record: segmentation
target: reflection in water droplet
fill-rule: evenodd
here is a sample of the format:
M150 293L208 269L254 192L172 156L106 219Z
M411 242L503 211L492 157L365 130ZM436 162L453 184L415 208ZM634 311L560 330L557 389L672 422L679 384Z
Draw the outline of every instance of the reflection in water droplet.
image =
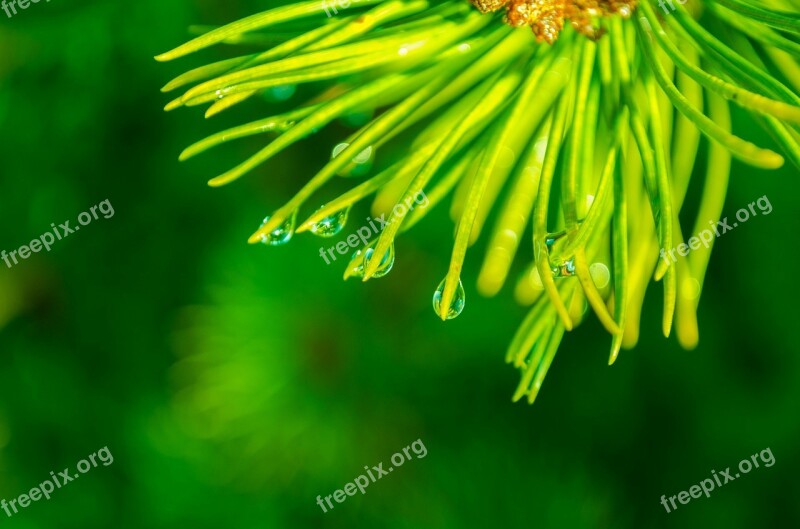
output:
M363 278L370 261L373 257L374 251L374 247L377 243L377 239L369 244L366 248L357 250L352 256L345 273L345 279L352 276ZM392 243L387 250L382 258L376 271L372 276L374 278L379 278L388 274L392 269L395 259L395 255L394 244Z
M565 231L548 234L545 238L545 244L546 254L544 257L548 259L549 266L555 278L568 277L573 276L575 272L574 256L567 259L557 259L552 257L556 247L564 240Z
M268 234L261 234L261 242L266 245L271 246L279 246L288 243L294 233L296 218L296 212L295 212L281 225ZM270 218L268 215L261 224L262 228L267 223Z
M575 272L574 258L572 259L562 261L558 260L550 262L551 270L555 278L566 277L574 276Z
M324 218L312 226L310 232L318 236L327 238L332 237L340 233L346 224L350 210L349 206Z
M461 280L460 280L451 304L447 313L446 319L449 320L453 319L459 316L463 310L465 305L465 291ZM446 279L443 279L433 295L433 308L436 314L439 315L442 298L445 287Z

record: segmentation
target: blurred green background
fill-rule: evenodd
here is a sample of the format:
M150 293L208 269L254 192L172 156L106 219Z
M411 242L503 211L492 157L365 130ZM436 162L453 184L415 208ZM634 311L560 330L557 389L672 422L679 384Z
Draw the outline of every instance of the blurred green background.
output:
M493 527L592 528L800 527L800 362L796 279L792 279L800 201L795 168L766 173L735 164L725 215L766 194L774 207L772 215L756 217L718 240L700 311L701 344L691 352L660 336L660 287L648 293L639 345L607 368L608 336L592 318L565 339L534 407L509 402L519 374L503 363L504 350L526 310L513 304L509 287L495 300L474 295L477 258L466 269L467 307L460 318L443 325L430 310L431 294L446 270L453 228L441 211L400 243L394 271L384 279L366 284L341 282L342 265L325 266L317 252L322 240L300 235L286 247L247 246L246 237L324 162L348 129L331 126L232 186L211 190L204 181L249 154L262 138L180 165L176 156L188 144L245 117L268 116L268 103L205 122L200 111L161 112L168 99L158 88L184 70L224 56L218 49L175 64L157 64L151 57L184 41L189 24L221 24L263 9L265 2L227 0L108 2L58 0L36 4L9 20L0 12L0 249L12 250L108 198L116 212L10 269L0 265L0 498L12 499L106 445L115 463L99 467L10 518L0 511L0 527L37 528L315 527L436 528ZM324 515L315 502L420 438L429 452ZM777 461L668 514L658 502L769 446ZM737 114L741 129L756 129Z

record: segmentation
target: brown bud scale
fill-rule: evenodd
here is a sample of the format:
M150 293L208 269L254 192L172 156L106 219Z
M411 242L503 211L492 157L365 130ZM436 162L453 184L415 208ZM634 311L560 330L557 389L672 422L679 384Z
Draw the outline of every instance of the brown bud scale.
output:
M602 36L602 31L596 25L597 18L619 15L628 19L635 9L639 0L471 0L472 4L483 13L493 12L506 8L505 22L514 27L529 26L539 42L555 43L566 22L568 20L576 31L594 40Z

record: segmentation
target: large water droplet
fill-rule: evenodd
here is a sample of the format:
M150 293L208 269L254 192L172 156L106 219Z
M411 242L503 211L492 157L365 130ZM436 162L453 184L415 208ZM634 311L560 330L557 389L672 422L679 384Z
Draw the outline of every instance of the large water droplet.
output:
M459 283L454 296L447 313L446 319L449 320L453 319L459 316L463 310L465 305L465 291L461 281L459 278ZM445 287L446 277L439 285L434 293L432 302L434 311L438 316L440 313L440 308Z
M395 259L394 244L392 243L382 258L378 267L372 277L379 278L388 274L392 269ZM370 261L374 256L374 248L367 248L365 252L364 263L364 267L367 268Z
M370 261L374 256L374 247L377 243L376 239L365 248L357 250L352 256L345 273L345 279L352 276L363 278ZM382 258L376 271L372 276L374 278L379 278L388 274L392 269L395 259L395 255L394 244L392 243L387 250Z
M261 234L261 242L266 245L273 246L279 246L288 243L294 234L296 218L296 211L283 224L269 233L270 234ZM266 216L261 225L262 227L267 223L271 216Z
M326 238L332 237L340 233L346 224L350 210L349 206L324 218L312 226L310 230L315 235Z

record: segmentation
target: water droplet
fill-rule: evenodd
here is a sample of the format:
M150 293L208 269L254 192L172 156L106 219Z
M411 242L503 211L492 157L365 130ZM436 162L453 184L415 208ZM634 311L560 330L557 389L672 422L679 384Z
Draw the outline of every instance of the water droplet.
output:
M351 161L353 165L349 169L344 169L338 173L341 176L362 176L368 173L372 166L374 159L374 148L369 146L354 157ZM335 158L351 145L347 143L340 143L333 148L332 155L332 159Z
M472 49L470 44L466 42L463 42L465 43L461 43L458 47L458 50L463 53L469 52Z
M327 238L332 237L340 233L346 224L350 210L349 206L324 218L312 226L310 232L318 236Z
M376 239L366 247L358 250L353 255L345 273L345 279L352 276L363 278L370 261L373 257L374 251L374 247L377 243ZM392 269L395 259L395 255L394 244L392 243L387 250L381 260L378 268L372 276L374 278L379 278L388 274Z
M391 270L393 266L395 258L394 248L394 244L391 244L381 260L379 266L372 277L378 278L387 275ZM367 248L365 252L364 263L364 267L367 267L374 253L374 248Z
M288 84L286 85L275 86L264 90L263 95L266 100L272 102L281 102L290 99L296 91L297 86L293 84Z
M567 277L575 275L574 258L564 259L557 259L552 256L556 247L564 238L566 231L563 231L555 233L549 234L545 237L545 245L546 253L544 257L548 259L549 266L555 278Z
M447 313L446 319L449 320L453 319L459 316L463 310L465 305L465 291L461 280L460 280L451 304ZM440 313L440 307L444 290L445 288L446 278L441 281L441 282L434 293L432 302L434 311L438 316Z
M608 268L605 264L600 262L597 262L590 265L589 270L592 278L595 284L598 289L603 289L609 284L610 280L610 273Z
M288 243L294 233L296 218L296 211L283 224L268 234L261 234L261 242L266 245L271 246L279 246ZM271 216L266 216L261 225L262 227L267 223Z
M343 276L345 280L353 276L360 278L363 278L364 271L364 267L363 263L364 259L364 249L360 249L353 253L349 262L346 268Z
M352 162L360 165L368 163L371 159L373 154L373 147L371 146L365 149L360 153L352 159ZM335 158L351 144L345 143L340 143L333 148L332 155L332 159Z
M551 261L550 264L551 270L555 278L566 277L574 276L575 272L574 258L571 259Z

